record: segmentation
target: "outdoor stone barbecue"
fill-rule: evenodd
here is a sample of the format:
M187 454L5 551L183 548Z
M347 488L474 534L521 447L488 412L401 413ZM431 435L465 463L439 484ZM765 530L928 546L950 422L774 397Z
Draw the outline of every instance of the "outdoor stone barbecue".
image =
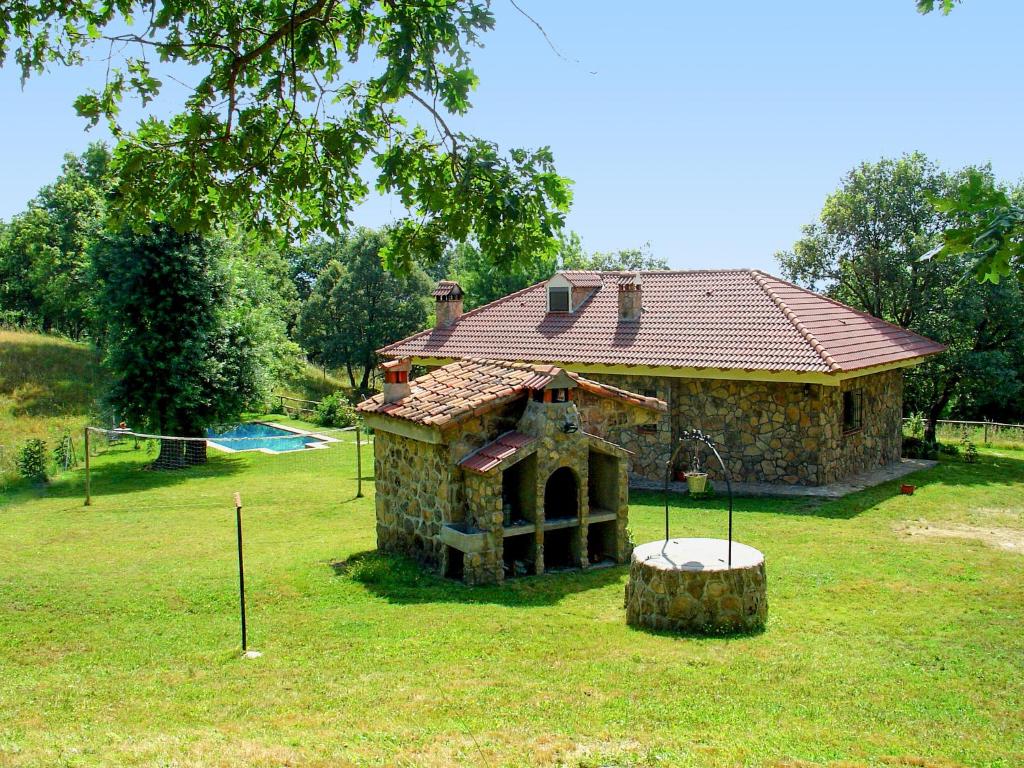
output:
M378 546L381 550L409 555L447 576L473 584L500 583L509 577L627 562L632 548L628 533L628 450L592 434L576 403L584 396L605 402L604 413L613 412L620 423L644 424L667 410L665 402L592 381L555 367L472 359L446 365L410 382L410 360L396 360L384 364L384 392L359 404L358 409L375 432L376 511Z

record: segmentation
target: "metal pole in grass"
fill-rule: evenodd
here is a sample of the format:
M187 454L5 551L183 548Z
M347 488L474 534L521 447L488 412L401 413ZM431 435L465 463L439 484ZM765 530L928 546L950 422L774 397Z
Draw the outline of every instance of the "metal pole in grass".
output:
M89 428L85 426L84 431L85 461L85 500L84 505L87 506L91 505L90 465L90 447Z
M361 468L361 432L359 424L357 422L355 430L357 453L357 490L356 497L359 498L363 497L361 486L361 477L362 473Z
M247 649L247 631L244 574L243 552L242 519L241 513L242 509L241 497L239 492L235 492L233 496L236 513L236 520L240 603L241 631L241 645L244 658L256 658L260 656L260 652Z

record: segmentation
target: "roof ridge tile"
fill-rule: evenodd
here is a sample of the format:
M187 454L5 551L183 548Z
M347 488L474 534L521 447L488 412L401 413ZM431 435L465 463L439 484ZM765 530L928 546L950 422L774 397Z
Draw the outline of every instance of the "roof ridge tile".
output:
M753 280L765 293L768 297L782 312L785 316L828 367L829 372L837 372L842 370L818 339L809 331L793 310L789 308L785 301L778 297L764 279L765 274L759 270L753 269L748 271Z

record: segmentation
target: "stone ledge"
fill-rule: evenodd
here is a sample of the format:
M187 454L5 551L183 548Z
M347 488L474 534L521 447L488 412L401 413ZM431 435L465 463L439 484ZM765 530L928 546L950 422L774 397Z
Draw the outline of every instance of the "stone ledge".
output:
M787 485L768 483L735 482L731 485L736 496L789 498L813 498L836 499L903 477L912 473L929 469L937 465L938 461L919 459L903 459L878 469L852 476L842 481L821 486ZM631 490L663 491L664 483L630 475L630 486ZM671 492L681 494L688 493L686 482L673 481L668 485ZM720 480L711 483L717 493L726 493L725 482Z

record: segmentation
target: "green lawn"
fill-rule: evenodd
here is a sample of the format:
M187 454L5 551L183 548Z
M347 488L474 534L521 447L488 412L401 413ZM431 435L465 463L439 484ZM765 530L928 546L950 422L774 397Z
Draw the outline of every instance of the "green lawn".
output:
M954 460L913 479L921 486L913 497L896 495L893 483L834 503L738 500L736 537L767 553L770 615L764 634L730 639L679 638L629 629L622 610L625 568L523 579L500 588L469 588L428 575L404 562L374 556L373 483L355 500L354 445L349 444L284 456L212 454L208 467L169 474L142 470L148 455L125 444L95 462L93 507L82 506L80 472L41 491L16 487L0 498L0 765L325 766L367 765L657 766L1016 766L1024 764L1024 519L1024 452L986 452L977 466ZM257 660L239 659L232 491L244 495L251 644L265 653ZM721 500L677 505L672 514L675 534L721 535L726 521ZM637 542L661 537L660 498L635 496L630 522ZM364 476L372 472L371 450L364 451Z

